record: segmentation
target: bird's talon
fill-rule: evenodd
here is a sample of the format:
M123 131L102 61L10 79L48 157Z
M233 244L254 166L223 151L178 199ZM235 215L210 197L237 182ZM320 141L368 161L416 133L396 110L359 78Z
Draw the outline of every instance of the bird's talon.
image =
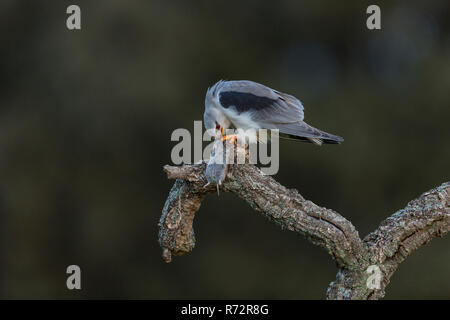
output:
M230 134L232 135L227 135L222 137L222 142L227 141L227 140L231 143L237 144L237 135L235 134Z

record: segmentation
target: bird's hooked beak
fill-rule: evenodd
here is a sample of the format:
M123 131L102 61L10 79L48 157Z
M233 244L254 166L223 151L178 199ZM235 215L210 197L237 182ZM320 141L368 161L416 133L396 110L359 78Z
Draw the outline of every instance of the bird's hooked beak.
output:
M222 138L224 134L224 130L222 126L220 126L216 121L216 128L215 126L216 132L216 139Z

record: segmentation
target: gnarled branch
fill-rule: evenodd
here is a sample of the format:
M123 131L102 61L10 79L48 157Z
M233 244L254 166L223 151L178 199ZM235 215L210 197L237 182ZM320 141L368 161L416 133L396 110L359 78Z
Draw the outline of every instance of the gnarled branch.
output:
M438 236L443 237L450 229L450 182L445 183L438 187L423 194L404 208L383 221L377 229L362 240L354 226L346 219L335 211L319 206L304 198L294 189L289 189L281 185L271 177L263 174L256 166L249 164L229 165L228 175L220 189L226 192L231 192L243 199L253 208L283 228L302 234L311 242L327 250L336 262L339 269L336 280L330 284L327 293L327 299L377 299L384 296L386 285L399 264L414 250ZM174 255L180 255L191 251L196 243L192 223L196 212L199 208L205 196L216 191L216 187L208 184L204 174L206 163L178 167L170 166L163 167L169 179L176 179L163 210L159 225L159 242L163 250L163 258L169 263ZM367 285L370 274L366 272L369 266L376 266L380 272L380 283L373 286Z

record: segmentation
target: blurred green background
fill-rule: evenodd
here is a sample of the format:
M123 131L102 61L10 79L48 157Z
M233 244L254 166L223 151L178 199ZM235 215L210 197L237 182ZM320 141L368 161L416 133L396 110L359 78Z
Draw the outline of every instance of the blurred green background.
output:
M0 12L0 298L256 298L289 299L324 298L328 284L335 279L337 269L328 254L292 232L284 231L258 214L234 195L208 196L194 220L198 246L191 253L165 265L157 240L157 222L173 181L167 180L161 166L170 163L171 132L178 127L193 130L193 120L202 120L206 88L220 79L250 79L298 96L304 104L307 123L345 138L343 145L318 147L293 141L281 141L280 170L275 179L318 204L336 210L354 223L362 237L374 230L384 218L405 206L411 199L449 179L450 142L450 19L448 1L376 1L381 8L382 30L370 32L366 27L368 1L212 1L32 1L3 0ZM386 298L450 298L450 237L435 240L411 255L399 268L388 285ZM82 269L82 291L66 290L66 266L77 263ZM66 7L78 3L82 13L82 30L70 32L66 27Z

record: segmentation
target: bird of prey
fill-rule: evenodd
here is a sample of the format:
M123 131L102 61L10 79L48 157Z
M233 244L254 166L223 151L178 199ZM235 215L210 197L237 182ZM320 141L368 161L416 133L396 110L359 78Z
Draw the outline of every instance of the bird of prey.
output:
M255 82L246 80L232 81L226 81L220 80L207 90L205 101L204 123L207 130L219 130L223 133L227 128L233 128L246 130L251 129L279 129L279 137L309 142L319 145L323 143L330 144L339 144L344 141L343 138L320 130L309 125L304 120L304 109L302 104L298 99L291 95L277 91L266 86Z

